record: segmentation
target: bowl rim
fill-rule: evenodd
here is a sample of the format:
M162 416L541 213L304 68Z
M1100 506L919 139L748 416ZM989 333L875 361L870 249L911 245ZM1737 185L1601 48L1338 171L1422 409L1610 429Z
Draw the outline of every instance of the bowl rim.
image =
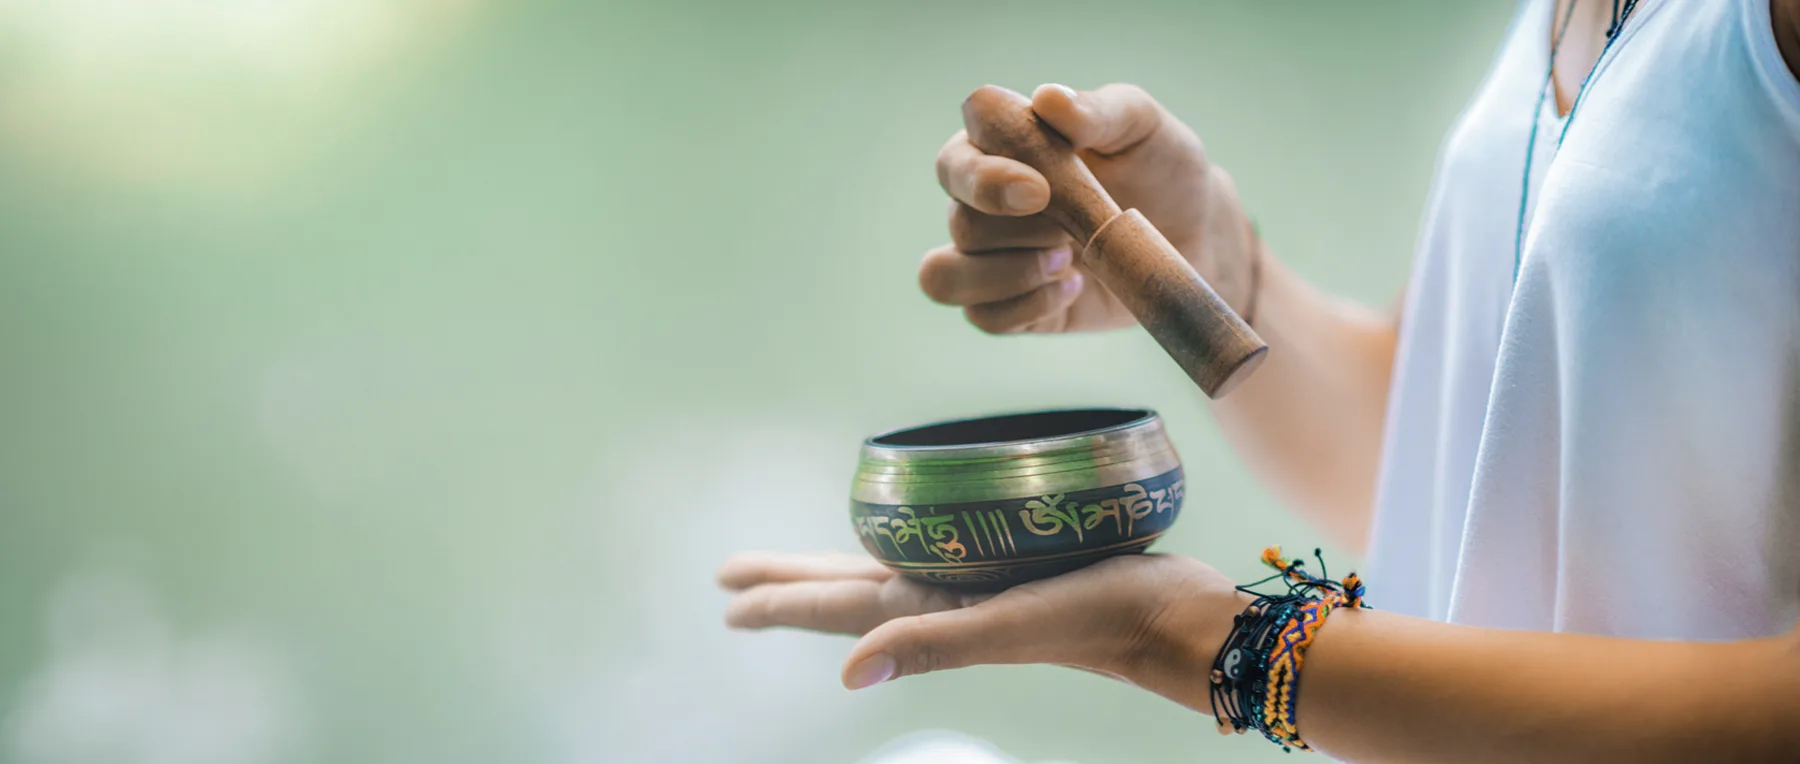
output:
M862 444L865 449L893 452L932 453L1058 442L1104 435L1140 427L1161 420L1158 411L1147 407L1113 406L1074 406L1048 409L1026 409L996 412L980 415L934 421L887 430L866 438ZM1021 416L1078 413L1103 412L1136 413L1140 415L1119 424L1044 437L937 445L903 445L880 443L876 441L902 433L934 427Z

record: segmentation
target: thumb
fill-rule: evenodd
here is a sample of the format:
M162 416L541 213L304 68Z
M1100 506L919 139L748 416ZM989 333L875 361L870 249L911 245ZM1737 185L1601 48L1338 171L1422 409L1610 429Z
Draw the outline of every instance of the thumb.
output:
M1128 150L1156 134L1168 116L1159 104L1141 88L1127 84L1110 84L1093 91L1077 91L1060 84L1046 84L1037 88L1032 95L1032 109L1044 122L1067 138L1076 148L1089 150L1104 155L1117 154Z
M894 619L867 633L852 649L841 678L847 689L856 690L896 678L977 665L1059 662L1062 645L1046 627L1054 613L1045 601L1035 598L1025 599L994 598L969 607Z

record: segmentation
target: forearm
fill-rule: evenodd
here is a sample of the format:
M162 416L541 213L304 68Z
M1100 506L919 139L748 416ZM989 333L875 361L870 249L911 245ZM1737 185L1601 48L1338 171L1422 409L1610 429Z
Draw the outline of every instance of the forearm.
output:
M1625 760L1637 762L1720 762L1792 760L1800 749L1800 642L1795 635L1732 643L1655 642L1563 634L1500 631L1449 625L1374 611L1334 611L1307 652L1297 688L1298 728L1310 746L1350 762L1580 762ZM1210 636L1193 640L1187 694L1177 700L1197 710L1208 710L1206 675L1218 643Z
M1266 361L1238 390L1213 405L1224 434L1256 475L1286 503L1345 548L1359 551L1365 542L1371 513L1390 377L1398 331L1398 318L1321 293L1273 257L1265 257L1252 319L1254 327L1271 347Z

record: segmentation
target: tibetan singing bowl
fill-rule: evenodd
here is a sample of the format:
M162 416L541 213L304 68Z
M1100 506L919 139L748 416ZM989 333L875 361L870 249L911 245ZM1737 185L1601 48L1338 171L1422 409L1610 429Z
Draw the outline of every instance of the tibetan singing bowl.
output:
M912 579L962 592L988 592L1078 569L1114 555L1142 552L1176 521L1183 497L1183 471L1158 415L1149 410L1081 409L1025 413L943 422L878 435L865 441L852 489L851 518L862 545L883 564Z

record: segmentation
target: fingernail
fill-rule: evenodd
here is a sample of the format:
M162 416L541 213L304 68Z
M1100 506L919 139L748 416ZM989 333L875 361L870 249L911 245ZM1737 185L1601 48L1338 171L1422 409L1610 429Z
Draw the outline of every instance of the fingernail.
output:
M1005 203L1010 210L1025 212L1041 209L1048 202L1039 186L1034 184L1021 182L1008 185L1004 192Z
M1084 277L1079 271L1071 274L1061 281L1061 289L1065 296L1072 296L1080 292L1084 285Z
M1045 258L1044 265L1046 275L1053 277L1065 270L1072 262L1073 257L1072 250L1066 246L1049 251Z
M1064 95L1068 100L1070 104L1076 111L1084 116L1088 116L1088 106L1079 96L1078 92L1067 86L1059 84L1053 84L1052 87Z
M893 658L883 653L879 653L863 660L852 667L848 675L848 687L852 690L862 689L891 679L896 671L896 664Z

